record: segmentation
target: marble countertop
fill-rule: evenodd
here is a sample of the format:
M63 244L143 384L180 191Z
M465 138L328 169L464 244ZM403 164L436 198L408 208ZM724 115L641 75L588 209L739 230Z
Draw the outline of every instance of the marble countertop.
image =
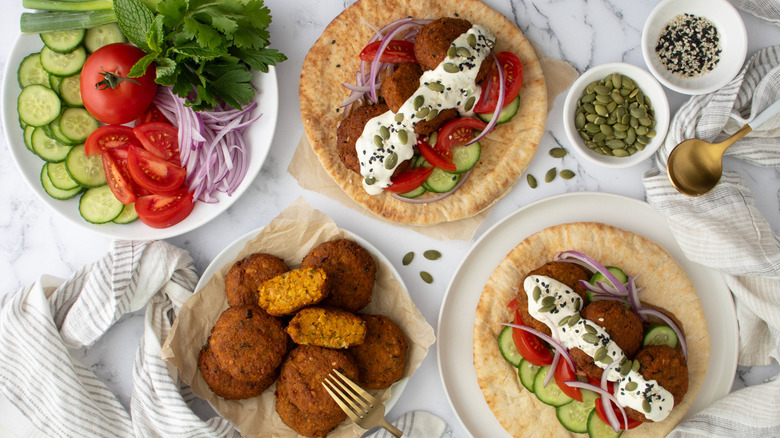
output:
M396 265L419 309L433 328L437 326L439 311L450 278L477 237L505 216L529 203L561 193L590 191L605 192L645 200L641 176L655 164L651 160L628 169L612 170L596 167L575 154L568 145L561 120L563 93L555 100L539 150L527 171L541 177L552 165L572 169L577 176L570 180L560 178L532 189L523 180L491 209L472 241L438 241L415 232L376 221L319 194L301 189L286 169L303 132L299 111L297 80L305 54L327 24L352 0L323 0L312 2L266 0L274 18L270 29L272 45L290 58L277 67L279 94L279 117L271 152L253 186L224 213L198 229L167 241L190 252L200 273L223 248L245 233L268 223L293 200L302 195L309 204L329 215L340 226L368 239ZM549 57L568 61L579 73L601 63L621 61L644 67L639 42L644 21L657 1L623 0L488 0L488 4L510 18ZM75 270L102 257L109 249L111 240L64 221L38 199L21 177L11 158L4 139L0 143L0 206L6 213L0 215L0 297L36 281L43 273L65 278ZM85 352L82 360L104 379L125 406L129 405L132 360L142 328L142 314L136 313L123 318L97 345ZM438 372L435 343L390 415L392 419L408 410L425 409L445 418L457 437L468 436L448 403ZM759 208L768 219L775 233L780 233L780 170L753 167L727 158L725 168L739 171L753 192ZM9 2L0 18L0 65L5 72L6 59L17 37L21 2ZM760 48L780 42L780 28L743 12L749 40L748 56ZM410 250L420 254L429 248L443 252L443 259L423 265L435 277L432 284L423 283L418 274L421 267L401 267L402 256ZM758 383L777 373L777 367L738 368L734 389ZM688 98L666 89L673 113ZM546 151L558 145L571 151L562 161L549 156Z

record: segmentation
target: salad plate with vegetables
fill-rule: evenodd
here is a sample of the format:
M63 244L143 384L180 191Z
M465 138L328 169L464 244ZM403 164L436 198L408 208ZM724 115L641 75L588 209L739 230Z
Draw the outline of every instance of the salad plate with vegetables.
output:
M32 32L20 35L10 53L2 85L2 121L10 153L26 182L42 201L67 220L99 234L121 239L163 239L191 231L216 217L240 197L253 182L270 149L277 118L278 96L274 63L286 58L269 48L263 61L238 62L242 69L210 70L211 64L190 75L167 67L171 61L185 70L194 57L188 58L165 46L167 38L176 38L177 26L165 27L167 34L150 49L141 29L128 30L121 17L129 12L111 9L108 17L63 29L58 23L22 21L22 30ZM223 90L226 81L210 83L198 75L219 76L235 78L232 90ZM145 7L139 2L121 1L126 6ZM149 8L150 17L164 17ZM213 61L222 55L213 53Z

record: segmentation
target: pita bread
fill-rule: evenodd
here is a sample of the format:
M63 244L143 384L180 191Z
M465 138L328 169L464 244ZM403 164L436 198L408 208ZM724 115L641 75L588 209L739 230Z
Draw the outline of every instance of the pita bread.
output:
M664 437L673 429L684 415L700 390L706 374L710 351L709 336L703 309L693 285L680 265L659 245L640 235L600 223L572 223L550 227L527 238L513 249L495 269L483 290L477 307L474 331L474 363L480 388L490 409L508 433L514 437L570 437L572 433L563 428L556 417L555 409L538 401L534 394L524 388L517 377L517 370L503 359L497 347L497 336L503 326L496 323L512 321L512 316L506 305L515 296L528 272L550 260L560 251L573 250L583 252L603 264L621 267L626 273L639 276L637 283L645 288L640 294L640 299L645 303L661 307L673 313L681 323L688 345L689 388L683 400L663 422L645 423L621 436L628 437Z
M503 15L477 0L360 0L347 8L329 24L304 60L300 80L299 96L302 118L308 140L327 172L353 200L378 216L395 222L418 225L429 225L470 217L489 207L510 190L521 176L536 151L544 131L547 114L547 91L541 66L530 43L516 26ZM453 195L432 204L414 204L395 199L387 192L373 197L363 190L361 176L343 165L337 151L336 129L342 117L339 105L350 94L341 82L354 82L359 65L358 55L373 33L372 26L380 28L389 23L408 16L423 19L435 19L445 16L462 18L489 28L497 38L496 51L510 50L522 60L524 81L520 92L521 102L519 113L508 122L499 126L481 141L482 153L480 160L465 183Z

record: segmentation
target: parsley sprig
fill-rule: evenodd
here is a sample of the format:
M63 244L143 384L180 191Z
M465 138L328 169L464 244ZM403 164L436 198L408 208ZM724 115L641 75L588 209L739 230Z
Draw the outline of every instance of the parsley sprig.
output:
M255 92L251 82L253 69L268 73L268 66L287 60L285 55L268 47L270 43L268 28L271 22L270 10L259 0L161 0L150 8L139 0L114 0L114 8L119 26L130 41L146 51L147 55L135 64L128 76L139 78L150 64L155 63L157 73L156 82L164 86L172 86L175 93L188 100L188 105L198 111L211 109L222 101L238 109L251 100Z

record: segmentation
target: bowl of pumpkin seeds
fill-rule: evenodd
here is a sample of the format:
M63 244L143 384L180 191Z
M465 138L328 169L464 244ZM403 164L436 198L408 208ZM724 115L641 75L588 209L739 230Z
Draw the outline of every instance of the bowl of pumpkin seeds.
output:
M589 69L574 82L568 92L563 107L563 122L570 143L577 152L591 162L610 168L623 168L633 166L652 156L663 142L669 125L670 111L667 97L663 88L649 72L635 65L624 63L607 63Z

